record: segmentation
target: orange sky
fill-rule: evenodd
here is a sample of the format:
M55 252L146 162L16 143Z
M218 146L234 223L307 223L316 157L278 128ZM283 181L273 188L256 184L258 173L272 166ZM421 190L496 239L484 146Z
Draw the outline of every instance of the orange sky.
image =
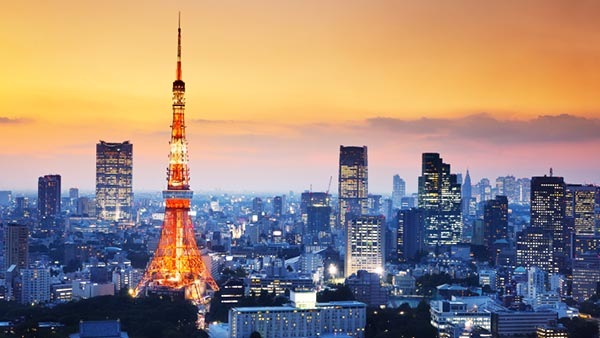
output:
M528 176L545 173L549 165L573 181L600 182L600 176L586 166L567 161L568 156L600 145L592 130L584 140L577 138L580 124L553 139L531 140L509 145L499 139L469 139L470 131L460 137L447 130L441 134L394 132L384 137L370 119L381 117L422 125L422 118L458 121L485 112L490 119L545 125L537 116L566 114L587 118L594 127L600 118L600 1L347 1L236 1L151 1L41 1L4 3L0 15L0 131L1 189L34 189L38 176L54 172L63 175L63 188L93 189L95 144L99 140L114 141L131 140L134 144L134 188L154 190L164 189L170 108L170 89L175 69L177 11L182 11L183 45L183 75L186 82L192 183L195 190L297 190L326 184L330 175L337 176L338 144L369 145L371 189L386 193L391 187L391 174L400 173L414 190L422 151L438 151L460 172L469 167L474 177L511 174ZM519 128L507 123L506 128L489 133L509 133ZM532 154L548 154L532 162Z

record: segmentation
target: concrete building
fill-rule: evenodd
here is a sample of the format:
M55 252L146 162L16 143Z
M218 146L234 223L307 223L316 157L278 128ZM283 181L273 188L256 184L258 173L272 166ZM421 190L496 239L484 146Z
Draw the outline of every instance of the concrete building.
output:
M389 298L388 294L388 290L381 285L381 276L376 273L370 273L364 270L360 270L356 273L345 279L345 285L349 287L353 294L356 300L365 303L371 307L376 307L385 306L387 303Z
M229 310L230 338L247 338L255 331L259 333L262 338L317 338L329 334L363 338L366 324L366 304L354 301L348 301L321 303L316 303L316 291L290 291L291 304L279 307L245 307L233 308Z
M360 270L365 270L369 272L382 273L384 268L384 232L385 220L384 216L370 216L366 215L348 219L347 224L347 240L345 262L345 276L347 277L358 272Z
M493 338L512 337L526 337L536 334L537 327L544 326L551 326L557 324L557 313L553 311L542 311L538 312L530 311L515 311L504 310L500 311L493 311L491 319L491 330Z
M20 270L20 274L22 286L20 299L22 304L36 304L49 302L51 298L50 281L50 273L48 269L44 267L24 268Z

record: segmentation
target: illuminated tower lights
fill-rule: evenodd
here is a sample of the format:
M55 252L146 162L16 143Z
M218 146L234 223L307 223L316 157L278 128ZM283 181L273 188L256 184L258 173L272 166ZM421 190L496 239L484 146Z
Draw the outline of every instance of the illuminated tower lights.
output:
M187 143L185 135L185 121L184 117L185 103L185 84L182 79L181 56L181 29L179 24L178 31L178 42L176 79L173 83L173 118L171 129L169 164L167 171L168 190L163 191L166 207L164 220L160 239L154 255L146 269L145 273L133 294L137 296L149 291L159 293L172 291L179 292L183 291L186 298L198 304L206 303L204 296L206 284L214 291L218 291L218 286L203 262L202 257L195 239L192 220L188 214L193 194L189 187L189 176Z

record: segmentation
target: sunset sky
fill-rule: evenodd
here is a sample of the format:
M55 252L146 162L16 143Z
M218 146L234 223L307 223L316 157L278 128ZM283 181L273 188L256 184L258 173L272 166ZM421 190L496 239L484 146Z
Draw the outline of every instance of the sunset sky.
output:
M277 191L326 190L330 175L336 183L339 145L368 145L370 192L390 193L393 175L398 173L407 181L408 191L416 191L422 152L439 152L455 173L470 170L473 181L511 174L521 178L546 174L551 167L569 183L600 183L600 1L500 0L296 1L200 1L184 1L12 1L3 3L0 12L0 190L35 190L38 177L50 173L62 175L63 191L74 186L91 192L95 183L95 144L100 140L111 142L130 140L134 145L134 190L164 190L171 116L171 84L175 77L177 14L181 10L183 42L183 78L186 83L186 113L193 190Z

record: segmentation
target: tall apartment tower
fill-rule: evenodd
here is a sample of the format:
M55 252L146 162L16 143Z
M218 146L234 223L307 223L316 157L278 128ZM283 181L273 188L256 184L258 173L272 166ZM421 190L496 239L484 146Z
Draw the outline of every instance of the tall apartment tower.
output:
M46 175L38 178L38 215L41 222L47 219L52 218L60 214L61 210L61 175Z
M401 200L406 194L406 184L404 180L398 175L394 175L393 178L392 202L394 208L400 208L401 206Z
M462 232L461 197L461 186L457 181L457 176L450 173L450 165L443 162L438 153L423 153L422 158L422 174L419 178L419 183L418 206L424 211L424 235L425 233L424 243L426 246L433 247L441 245L450 245L460 243Z
M348 215L359 216L368 213L368 170L367 147L344 146L340 146L338 191L339 205L339 223L342 228L345 226Z
M530 200L531 206L531 227L543 230L551 234L553 260L556 265L553 271L546 272L559 272L556 270L565 267L565 260L568 253L567 243L570 236L565 226L566 192L566 186L562 177L551 176L536 177L532 177L531 184L531 196Z
M364 270L374 273L382 273L384 268L384 233L385 217L381 215L365 215L349 218L347 221L347 240L345 260L345 276L348 277L360 270Z
M133 145L128 141L120 143L112 143L101 141L96 146L96 213L100 219L112 221L125 221L130 220L132 216L133 200L132 175L133 160L132 155Z
M4 253L5 261L4 272L12 265L15 265L18 269L22 269L28 267L28 251L29 239L28 241L29 231L27 225L21 225L13 223L9 223L5 229L4 248L5 252Z

